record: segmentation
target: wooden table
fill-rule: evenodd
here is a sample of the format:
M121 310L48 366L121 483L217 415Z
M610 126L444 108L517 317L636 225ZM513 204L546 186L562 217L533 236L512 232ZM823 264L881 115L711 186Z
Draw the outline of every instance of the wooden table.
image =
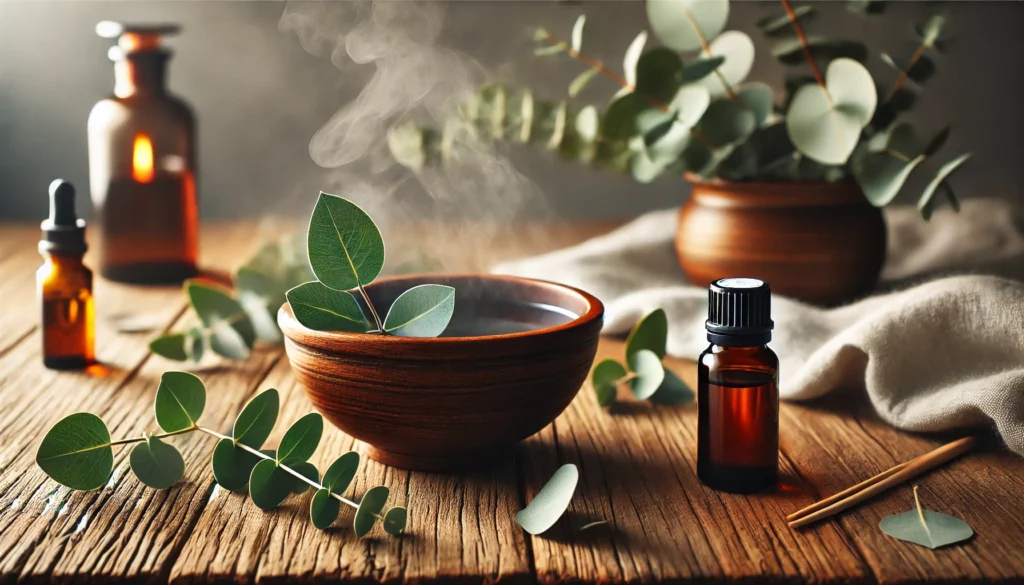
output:
M193 321L177 288L139 289L98 281L98 355L105 365L83 373L57 373L42 368L34 298L37 228L0 224L0 541L0 582L105 581L175 582L332 581L519 583L568 581L586 583L711 580L867 582L972 581L1024 581L1024 462L995 444L919 479L922 499L930 508L968 519L978 535L965 545L934 551L891 539L877 529L880 518L912 507L911 487L902 487L830 521L794 533L782 521L787 513L934 447L942 440L902 434L880 422L854 393L826 403L782 406L781 464L786 479L779 491L750 498L706 490L695 477L696 408L627 403L609 412L598 408L587 390L555 422L490 469L459 475L414 473L366 462L355 486L356 494L379 482L391 487L393 504L410 506L409 533L402 538L354 538L347 515L329 532L316 531L307 520L308 495L291 498L275 512L261 512L244 496L217 489L208 466L214 443L201 435L175 439L187 462L185 480L166 492L146 489L129 473L124 452L118 453L110 485L94 493L71 492L48 479L33 463L36 445L50 425L73 410L100 414L116 438L137 435L153 424L152 404L159 374L182 366L148 354L146 342L157 331L181 328ZM494 227L485 238L473 230L385 230L390 252L406 237L437 254L449 269L477 269L497 257L527 253L584 239L608 226L536 225L529 228ZM274 386L282 392L284 422L311 410L279 347L262 347L248 361L198 368L209 389L205 424L224 431L252 392ZM514 516L561 463L579 464L582 478L566 519L544 537L529 537L514 522ZM204 264L228 268L246 259L261 237L280 228L233 224L207 226L203 234ZM365 448L330 428L316 456L321 464L346 450ZM621 355L621 341L604 340L600 356ZM673 367L692 382L693 363L674 362ZM575 528L596 519L610 524L581 532ZM142 318L154 331L136 332Z

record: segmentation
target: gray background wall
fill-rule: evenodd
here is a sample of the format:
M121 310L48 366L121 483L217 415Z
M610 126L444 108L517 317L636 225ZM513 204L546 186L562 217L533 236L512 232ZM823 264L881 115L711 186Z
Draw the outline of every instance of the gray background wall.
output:
M170 42L175 50L169 86L193 104L199 118L202 212L204 217L250 216L259 214L306 213L320 188L343 193L359 178L315 165L308 150L313 134L370 82L375 66L354 64L336 53L332 64L330 37L304 50L295 31L278 29L286 5L277 1L193 2L0 1L0 219L38 219L45 215L46 185L58 175L87 189L86 119L92 104L112 90L112 69L104 54L109 44L92 31L97 20L171 20L183 23L185 33ZM1024 203L1024 115L1020 97L1024 88L1024 2L949 2L955 39L950 54L938 57L938 74L928 84L912 118L930 132L950 122L954 131L943 155L949 158L969 149L976 157L954 181L961 196L995 195ZM591 2L454 1L448 5L437 45L457 49L479 61L473 72L531 86L537 94L558 98L580 67L566 59L536 60L532 55L529 27L539 24L567 33L578 13L587 12L593 55L617 65L627 44L647 23L641 2L627 0ZM576 218L627 217L643 210L677 205L689 191L683 181L670 178L642 187L627 178L561 162L529 148L503 148L519 171L547 196L543 205L508 202L527 207L526 214ZM808 27L839 37L865 38L876 54L871 65L887 84L893 77L876 57L884 49L900 55L912 49L907 29L924 7L919 2L896 2L882 18L861 19L831 5ZM753 22L779 7L766 8L755 2L734 2L729 26L750 32L760 50L751 78L768 82L781 92L783 70L768 54L769 45L754 31ZM424 197L420 186L392 168L389 186L362 185L364 191L399 189L404 195L381 198L383 207L400 206L409 214ZM583 97L601 104L616 88L599 79ZM351 1L335 18L367 18ZM443 213L481 210L465 204L445 207ZM294 3L291 8L303 13L312 7ZM491 197L488 205L503 205L500 197Z

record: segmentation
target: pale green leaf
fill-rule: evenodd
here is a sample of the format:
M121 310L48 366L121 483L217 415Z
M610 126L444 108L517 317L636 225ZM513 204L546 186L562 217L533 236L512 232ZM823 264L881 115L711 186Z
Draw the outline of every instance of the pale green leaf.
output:
M282 334L276 322L276 312L285 301L286 283L275 280L270 276L250 267L244 266L236 272L235 280L238 291L238 300L249 318L258 340L267 343L276 344L283 340Z
M774 106L774 98L772 88L766 84L758 82L751 82L740 86L736 93L738 98L746 107L752 111L755 117L755 122L758 127L764 126L772 117Z
M761 31L768 36L773 36L789 30L792 26L792 21L787 13L782 13L777 15L763 18L759 20L756 24ZM813 14L814 7L806 4L793 7L794 16L799 20L804 17Z
M655 35L667 46L674 50L683 52L696 50L702 47L701 38L714 39L723 30L729 14L729 0L648 0L646 6L648 19Z
M311 217L308 232L309 261L313 271L319 281L325 285L336 290L348 290L371 283L379 274L383 267L385 255L385 246L379 230L370 217L357 205L341 197L321 192Z
M668 368L664 368L664 379L662 383L655 392L648 400L654 404L674 405L687 404L695 400L695 394L689 386Z
M918 490L915 485L914 492L916 508L900 514L887 516L880 521L880 529L886 534L895 538L933 549L965 541L974 535L973 529L962 519L922 508L918 496Z
M185 289L191 305L201 320L205 329L209 332L211 348L219 355L232 359L246 359L249 355L256 338L255 332L252 325L239 301L235 299L227 289L211 283L190 280L185 282Z
M925 188L921 197L918 202L918 208L924 218L929 220L933 210L935 193L951 174L958 169L971 158L971 153L966 153L944 164ZM954 202L955 198L950 190L948 194Z
M637 72L637 65L647 40L647 31L641 31L633 40L627 49L624 56L623 65L624 76L628 84L631 88L636 86Z
M575 22L571 34L571 46L575 52L581 51L583 42L586 19L586 15L580 15Z
M630 369L638 375L630 381L631 387L634 396L639 400L646 400L655 394L664 381L665 371L660 359L652 350L640 349L627 358Z
M310 329L322 331L367 332L368 323L357 301L352 293L327 287L316 280L297 286L287 292L287 299L294 315L301 324Z
M527 532L532 535L538 535L548 530L562 517L569 505L578 483L579 473L575 464L566 464L560 467L529 503L526 508L518 512L515 519L518 524Z
M598 112L595 106L591 105L585 107L577 114L575 122L575 128L577 136L581 139L587 142L592 142L597 139L600 121Z
M174 361L184 361L188 359L188 355L185 350L185 341L186 335L183 333L170 333L155 338L150 341L149 346L150 350L155 354Z
M162 374L155 400L155 415L158 423L165 432L174 432L194 427L197 423L204 410L206 399L206 391L202 382L196 375L186 372L169 371Z
M390 334L411 337L437 337L442 333L450 321L454 311L455 289L449 286L426 284L416 286L402 293L393 303L384 321L384 330Z
M585 70L572 80L568 88L568 95L571 97L577 97L600 72L596 69L590 68Z
M642 316L631 331L625 343L625 354L627 359L640 350L650 350L660 359L665 357L668 332L668 323L667 316L664 310L660 308L655 308Z
M130 468L142 483L154 489L167 489L179 481L183 475L185 463L181 455L177 449L155 437L150 437L134 446L130 455Z
M113 469L113 454L109 432L102 420L90 413L74 413L60 420L45 435L38 448L36 455L36 464L52 479L74 490L88 491L97 489L106 484Z
M716 69L715 74L703 77L700 81L694 82L707 88L713 97L720 96L727 93L726 85L733 88L743 82L749 74L754 62L755 50L753 42L748 35L739 31L728 31L723 33L710 43L710 53L703 55L707 57L724 57L724 62Z
M627 375L627 371L623 365L614 359L608 358L598 363L594 368L591 375L591 384L595 392L598 404L601 406L607 406L615 402L617 389L617 382Z
M375 486L367 491L363 496L355 515L353 522L354 531L357 537L361 538L365 536L371 531L386 503L389 495L389 489L385 486Z

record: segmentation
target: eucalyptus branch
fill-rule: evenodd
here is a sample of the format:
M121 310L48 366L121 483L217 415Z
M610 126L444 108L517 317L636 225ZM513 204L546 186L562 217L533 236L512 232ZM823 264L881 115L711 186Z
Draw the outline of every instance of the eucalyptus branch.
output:
M800 41L807 60L818 83L822 89L830 106L834 107L834 102L819 68L813 56L808 40L792 7L789 0L780 0L783 6L798 38Z
M140 437L124 439L110 442L108 446L115 446L138 443L152 438L159 439L165 438L177 435L185 434L197 430L194 428L189 428L176 431Z
M905 84L909 76L909 72L917 63L923 55L927 45L923 41L917 48L906 67L902 69L900 74L893 86L879 107L886 104L893 99L896 94Z
M701 44L703 53L709 57L713 56L711 52L710 44L702 30L690 10L681 5L681 8L697 36ZM730 99L742 105L746 106L739 98L737 94L717 67L713 73L725 89Z

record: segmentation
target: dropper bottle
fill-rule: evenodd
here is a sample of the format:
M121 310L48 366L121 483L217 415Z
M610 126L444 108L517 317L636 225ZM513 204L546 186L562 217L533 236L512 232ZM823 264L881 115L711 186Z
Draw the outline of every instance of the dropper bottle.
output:
M86 249L85 234L85 221L77 217L75 207L75 190L71 183L58 179L51 183L49 189L50 206L49 217L41 223L42 237L38 248L45 261L37 272L37 293L41 308L42 349L44 365L52 369L82 369L94 362L94 309L92 289L93 272L82 263Z

